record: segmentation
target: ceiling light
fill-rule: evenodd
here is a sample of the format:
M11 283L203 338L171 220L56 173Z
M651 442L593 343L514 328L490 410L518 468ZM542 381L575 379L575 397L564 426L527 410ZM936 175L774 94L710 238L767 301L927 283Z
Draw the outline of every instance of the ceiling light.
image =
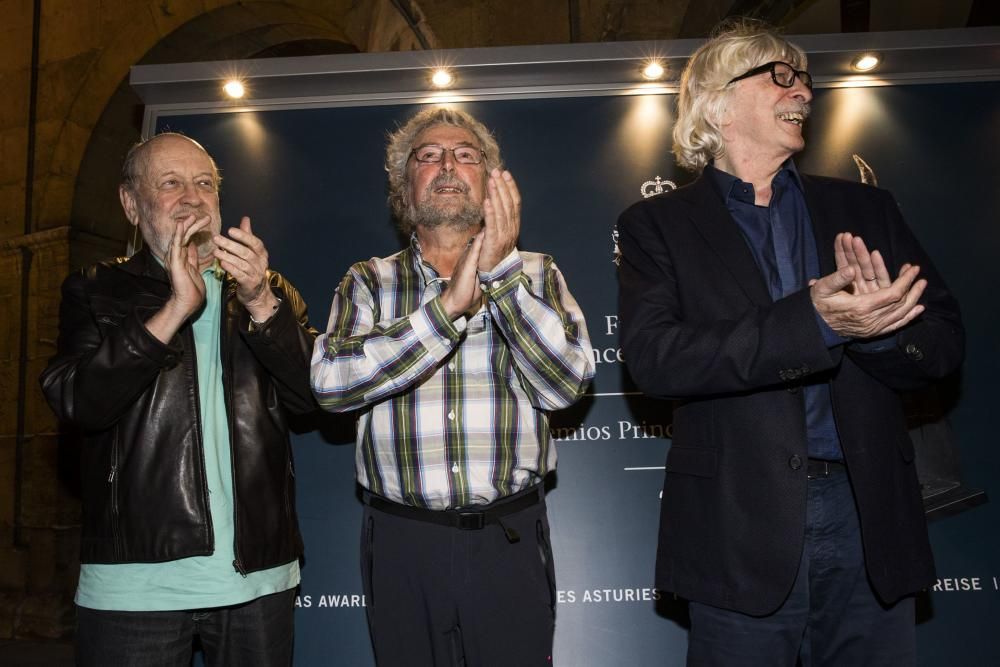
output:
M655 80L659 79L664 75L665 71L662 65L656 61L650 61L644 68L642 72L644 78L651 80Z
M242 83L237 80L229 80L223 87L224 92L231 98L242 98L245 93L245 89Z
M439 68L434 71L431 80L433 85L438 88L445 88L451 85L453 81L453 77L447 69Z
M881 63L881 58L879 54L875 53L863 53L855 58L851 64L852 69L861 72L867 72L876 68Z

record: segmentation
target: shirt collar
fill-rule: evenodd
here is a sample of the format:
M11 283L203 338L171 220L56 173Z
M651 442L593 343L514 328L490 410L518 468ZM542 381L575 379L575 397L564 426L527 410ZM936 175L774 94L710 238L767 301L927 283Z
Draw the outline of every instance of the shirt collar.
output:
M215 278L217 282L222 282L226 272L222 270L216 271L216 263L214 263L201 271L201 275L206 279L209 277ZM151 252L149 254L166 273L166 267L164 261Z
M435 269L428 263L423 258L421 245L415 231L411 233L410 242L410 249L412 253L413 268L421 274L425 286L437 281L443 281Z
M754 203L754 191L753 184L745 183L737 177L716 167L713 160L705 167L705 171L709 176L719 196L726 202L732 199L752 204ZM772 185L778 189L785 187L789 182L795 185L800 192L804 192L801 180L793 159L789 158L782 165L772 181Z

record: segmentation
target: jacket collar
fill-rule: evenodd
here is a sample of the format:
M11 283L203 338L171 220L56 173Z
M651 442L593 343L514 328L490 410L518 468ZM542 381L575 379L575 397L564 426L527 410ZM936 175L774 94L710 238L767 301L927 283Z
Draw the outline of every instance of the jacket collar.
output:
M703 172L691 185L675 192L690 205L689 216L691 223L720 258L722 263L753 304L763 306L772 303L767 287L745 240L731 216L711 177Z
M773 303L767 287L742 234L733 220L714 180L710 175L703 172L690 186L676 190L676 194L690 205L689 217L693 225L719 256L726 267L751 301L759 306ZM812 226L820 264L820 275L827 275L835 270L835 263L832 249L836 232L835 226L829 224L821 194L822 190L818 185L814 177L794 171L794 176L803 191Z
M134 276L143 277L169 284L169 279L164 268L152 254L148 246L145 245L131 257L120 259L118 265L120 269Z
M117 259L118 268L134 276L149 279L169 286L169 278L164 267L152 254L148 246L145 245L131 257ZM223 279L223 292L227 297L235 295L236 283L230 274L226 273Z

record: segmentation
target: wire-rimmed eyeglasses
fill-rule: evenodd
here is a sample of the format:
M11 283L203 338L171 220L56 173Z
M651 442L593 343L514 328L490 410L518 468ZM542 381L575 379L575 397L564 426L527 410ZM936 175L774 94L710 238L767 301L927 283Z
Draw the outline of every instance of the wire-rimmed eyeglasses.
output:
M473 146L462 145L450 148L434 144L428 144L412 149L411 154L417 162L425 164L439 163L443 160L445 152L451 152L455 161L460 164L480 164L485 157L485 152Z

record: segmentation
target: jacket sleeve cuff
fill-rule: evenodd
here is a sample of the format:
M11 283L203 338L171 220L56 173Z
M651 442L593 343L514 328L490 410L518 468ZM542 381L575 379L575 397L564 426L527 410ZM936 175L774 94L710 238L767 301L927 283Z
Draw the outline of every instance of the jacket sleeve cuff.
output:
M836 333L826 322L818 312L815 312L815 317L825 345L831 349L843 344L850 343L852 339L843 337Z
M179 345L165 344L153 335L145 326L145 322L156 313L155 309L147 311L137 308L132 311L132 316L123 320L123 331L125 343L131 353L147 358L161 368L170 368L178 363L183 350Z

